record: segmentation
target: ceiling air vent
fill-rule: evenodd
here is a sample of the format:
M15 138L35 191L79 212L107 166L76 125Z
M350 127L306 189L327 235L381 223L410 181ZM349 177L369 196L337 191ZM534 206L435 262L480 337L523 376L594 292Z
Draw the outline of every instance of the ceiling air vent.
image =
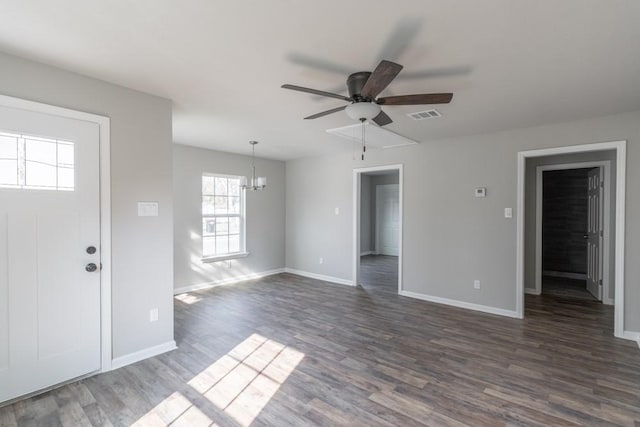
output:
M412 113L407 114L409 117L415 120L422 120L442 117L441 113L434 109L423 111Z

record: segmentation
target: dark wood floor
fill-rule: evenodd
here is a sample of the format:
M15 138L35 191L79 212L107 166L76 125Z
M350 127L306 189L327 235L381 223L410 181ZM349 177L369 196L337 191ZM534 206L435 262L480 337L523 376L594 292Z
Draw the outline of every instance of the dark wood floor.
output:
M526 296L526 320L511 319L404 298L372 286L360 288L334 285L285 273L250 282L182 295L175 303L177 350L112 372L96 376L0 409L1 426L56 425L239 425L452 425L488 426L511 425L554 426L573 425L640 425L640 352L635 343L612 338L612 308L581 300Z
M542 281L542 294L551 296L568 297L578 299L584 299L592 301L598 301L586 288L586 280L579 280L546 276L543 276Z
M361 257L360 272L360 282L363 288L374 291L377 293L383 293L398 294L398 257L394 256L378 255L367 255Z

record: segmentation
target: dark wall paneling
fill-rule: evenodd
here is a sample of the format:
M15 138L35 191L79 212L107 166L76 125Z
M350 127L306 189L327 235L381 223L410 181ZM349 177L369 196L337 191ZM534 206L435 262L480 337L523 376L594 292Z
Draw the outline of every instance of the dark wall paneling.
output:
M543 271L550 271L581 273L586 273L587 249L586 241L583 237L587 230L588 200L588 184L587 180L589 169L574 169L576 170L543 171L543 227L542 231L543 243Z

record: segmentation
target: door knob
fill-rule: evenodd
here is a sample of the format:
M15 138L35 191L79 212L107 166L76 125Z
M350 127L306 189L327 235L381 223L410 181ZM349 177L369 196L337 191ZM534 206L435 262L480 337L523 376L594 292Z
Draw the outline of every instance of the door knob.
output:
M589 239L589 235L588 234L584 234L583 237L585 239Z
M95 272L97 269L98 268L96 264L94 263L90 263L85 266L85 270L88 272Z
M88 246L90 247L87 247L86 251L88 254L92 254L96 253L96 247L92 246Z

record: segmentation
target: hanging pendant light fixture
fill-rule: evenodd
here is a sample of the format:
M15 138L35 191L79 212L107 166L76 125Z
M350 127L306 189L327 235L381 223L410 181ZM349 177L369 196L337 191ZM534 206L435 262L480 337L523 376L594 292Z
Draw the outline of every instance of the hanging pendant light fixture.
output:
M255 162L255 147L258 143L258 141L249 141L249 143L252 147L252 172L250 178L244 177L241 178L241 188L244 190L251 190L255 191L260 190L266 188L267 182L267 177L256 177Z

